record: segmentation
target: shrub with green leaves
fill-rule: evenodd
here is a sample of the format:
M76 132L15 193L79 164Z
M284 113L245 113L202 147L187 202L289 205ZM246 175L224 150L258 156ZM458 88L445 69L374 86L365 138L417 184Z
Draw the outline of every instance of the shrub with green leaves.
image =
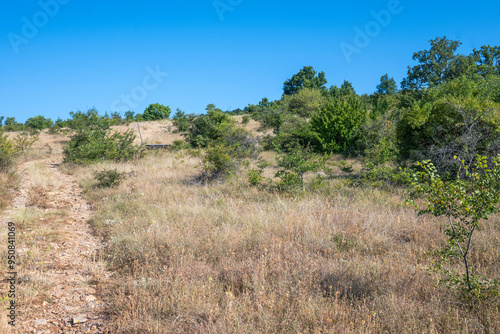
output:
M39 116L32 117L28 119L25 123L25 125L29 128L38 130L42 130L48 128L50 128L54 124L52 120L50 118L46 118L43 116L39 115Z
M322 167L323 167L326 160L329 156L326 155L322 156L312 153L310 148L293 147L287 151L283 151L278 148L276 158L278 166L282 168L276 172L275 177L281 178L277 185L278 189L283 190L299 186L304 187L304 175L308 172L313 172L317 171Z
M396 129L396 137L398 149L399 159L404 160L408 159L412 161L431 160L439 173L449 172L455 173L459 167L453 156L458 155L470 163L479 155L493 156L500 153L500 105L494 101L493 84L487 80L474 81L463 77L456 79L428 89L411 98L405 96Z
M250 133L243 129L232 126L227 128L226 132L219 140L215 141L208 146L205 154L202 160L202 181L223 180L239 169L242 163L248 158L256 158L258 154L259 150L256 139Z
M206 147L222 138L227 131L234 126L234 121L231 120L229 116L221 110L217 108L212 104L209 104L206 109L208 114L198 116L191 122L191 126L187 135L187 139L193 147Z
M29 131L23 131L20 133L18 135L14 140L16 147L19 151L24 152L33 146L35 142L39 139L39 131L37 130L33 130L33 129Z
M249 169L247 173L248 181L249 182L251 186L259 186L263 184L264 178L263 173L264 169L270 165L270 163L264 160L260 160L257 164L257 168Z
M86 128L79 128L75 134L71 138L69 142L63 147L64 158L64 162L71 162L81 164L86 164L100 160L123 161L142 155L143 151L142 147L132 144L136 137L132 129L123 133L117 132L113 132L109 129L109 125L103 125L102 127Z
M354 146L357 130L361 127L365 120L366 114L363 104L360 98L354 94L350 94L345 96L341 96L332 100L324 107L317 112L313 114L310 122L313 130L317 135L318 140L322 149L327 152L339 153L343 153Z
M191 122L194 120L195 116L194 114L184 114L186 113L179 109L177 109L176 113L172 118L172 122L175 127L177 127L177 132L187 132L189 129Z
M115 168L114 170L104 170L97 172L94 174L95 178L98 182L95 187L105 188L118 186L124 178L125 174L125 173L118 172Z
M5 171L9 169L12 165L16 156L19 152L19 148L13 140L9 139L7 135L3 131L0 127L0 171Z
M454 290L462 297L474 301L482 300L490 296L500 296L500 287L498 279L490 279L478 273L471 258L473 250L473 237L476 231L481 227L480 222L488 219L492 213L500 213L500 155L496 158L492 159L482 156L478 156L473 166L469 165L463 160L455 157L464 173L457 173L456 178L449 174L440 177L435 166L429 161L425 161L419 164L423 170L412 175L412 187L426 199L422 206L413 201L419 215L428 214L445 217L447 222L447 227L444 232L448 239L446 246L438 252L440 258L436 263L435 269L442 271L444 277L441 281Z
M165 119L169 117L171 113L171 109L167 106L166 106L156 103L157 104L152 104L148 106L145 110L143 114L143 119L146 120L150 121L155 120Z

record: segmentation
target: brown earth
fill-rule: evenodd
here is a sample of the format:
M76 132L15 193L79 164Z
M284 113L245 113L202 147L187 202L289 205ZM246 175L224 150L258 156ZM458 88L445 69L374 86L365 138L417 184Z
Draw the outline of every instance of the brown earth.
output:
M8 221L15 221L17 230L16 243L16 250L18 276L17 285L17 306L16 333L106 333L105 304L98 296L99 282L105 281L109 276L98 257L99 251L103 246L102 242L94 236L88 222L92 214L91 208L81 195L81 188L71 176L62 173L55 162L49 159L24 162L20 167L20 192L14 200L12 209L3 213L2 223L5 227ZM30 216L29 220L19 218Z

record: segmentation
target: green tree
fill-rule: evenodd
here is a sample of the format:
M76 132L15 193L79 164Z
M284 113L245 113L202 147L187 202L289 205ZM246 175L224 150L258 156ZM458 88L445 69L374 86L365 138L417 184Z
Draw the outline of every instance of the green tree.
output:
M412 60L418 61L419 64L413 67L408 67L408 71L407 78L404 79L401 84L403 89L420 89L425 87L434 86L444 82L447 77L449 77L448 71L451 63L456 57L455 53L461 44L459 41L450 40L445 37L438 38L429 41L432 47L428 50L421 51L414 53Z
M478 72L485 78L492 76L500 76L500 46L493 47L488 45L489 46L483 46L478 50L474 49L472 56L477 63L478 67Z
M194 120L195 116L194 114L184 114L186 113L178 108L177 109L175 114L172 118L173 124L177 129L178 132L184 132L188 131L191 123Z
M32 129L42 130L50 127L54 124L50 118L46 118L43 116L39 115L39 116L32 117L28 119L25 123L26 126Z
M295 94L290 97L288 101L288 109L291 113L299 115L303 117L309 117L316 111L323 107L327 101L325 97L319 89L307 88L302 88Z
M376 93L382 95L391 95L395 94L398 90L396 82L392 76L390 79L388 74L385 74L385 75L381 77L380 82L376 87Z
M315 132L323 150L336 153L343 153L348 149L353 147L356 131L361 127L365 120L366 114L362 101L357 95L347 95L331 100L328 104L319 111L313 115L310 122L313 130Z
M326 90L325 85L327 81L325 77L325 73L323 71L318 73L314 70L312 66L304 66L298 73L294 75L289 79L285 81L283 88L285 95L292 95L298 92L302 88L313 88L322 90Z
M134 116L135 112L133 111L127 111L124 113L125 119L126 121L130 122L134 121Z
M157 103L155 104L150 104L145 110L143 115L143 119L148 121L164 119L169 117L171 113L171 109L167 106L165 106Z
M431 159L440 173L448 171L455 171L457 167L453 156L458 155L465 159L471 164L477 155L483 155L492 156L500 153L500 106L492 100L497 92L489 81L474 81L463 76L438 86L425 90L420 99L412 101L408 107L404 107L400 112L396 133L399 153L401 160L409 159L414 161Z

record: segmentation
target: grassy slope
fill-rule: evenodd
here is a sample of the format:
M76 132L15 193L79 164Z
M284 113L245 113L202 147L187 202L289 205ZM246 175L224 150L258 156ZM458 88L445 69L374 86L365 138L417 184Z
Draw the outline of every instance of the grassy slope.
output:
M488 323L490 332L500 332L500 317L497 309L479 305L476 313L463 310L448 292L436 286L437 276L425 270L432 260L432 251L444 243L441 221L428 217L417 218L412 209L404 206L400 195L373 189L348 188L339 179L331 179L322 189L296 194L273 194L247 186L244 173L227 183L204 186L191 183L201 159L182 152L156 152L139 161L116 164L106 163L88 167L67 168L67 172L76 174L86 190L86 196L97 210L91 222L97 233L107 241L108 264L116 273L111 284L100 287L110 303L110 315L117 333L287 333L458 332L482 332ZM473 261L492 276L500 277L499 230L498 220L491 220L477 235ZM131 174L118 188L95 189L94 171L114 168ZM151 143L169 143L180 136L168 133L168 122L142 124L143 137Z

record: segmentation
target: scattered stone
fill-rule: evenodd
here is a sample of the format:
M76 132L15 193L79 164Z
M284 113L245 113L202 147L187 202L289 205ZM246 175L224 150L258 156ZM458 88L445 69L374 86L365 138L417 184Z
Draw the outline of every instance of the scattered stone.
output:
M44 319L38 319L35 321L35 325L40 326L45 326L47 323L48 322Z
M72 321L73 325L81 323L84 323L89 320L88 319L86 314L83 314L75 317L73 317Z
M87 302L91 302L96 300L96 297L93 295L89 295L85 297L85 299Z

